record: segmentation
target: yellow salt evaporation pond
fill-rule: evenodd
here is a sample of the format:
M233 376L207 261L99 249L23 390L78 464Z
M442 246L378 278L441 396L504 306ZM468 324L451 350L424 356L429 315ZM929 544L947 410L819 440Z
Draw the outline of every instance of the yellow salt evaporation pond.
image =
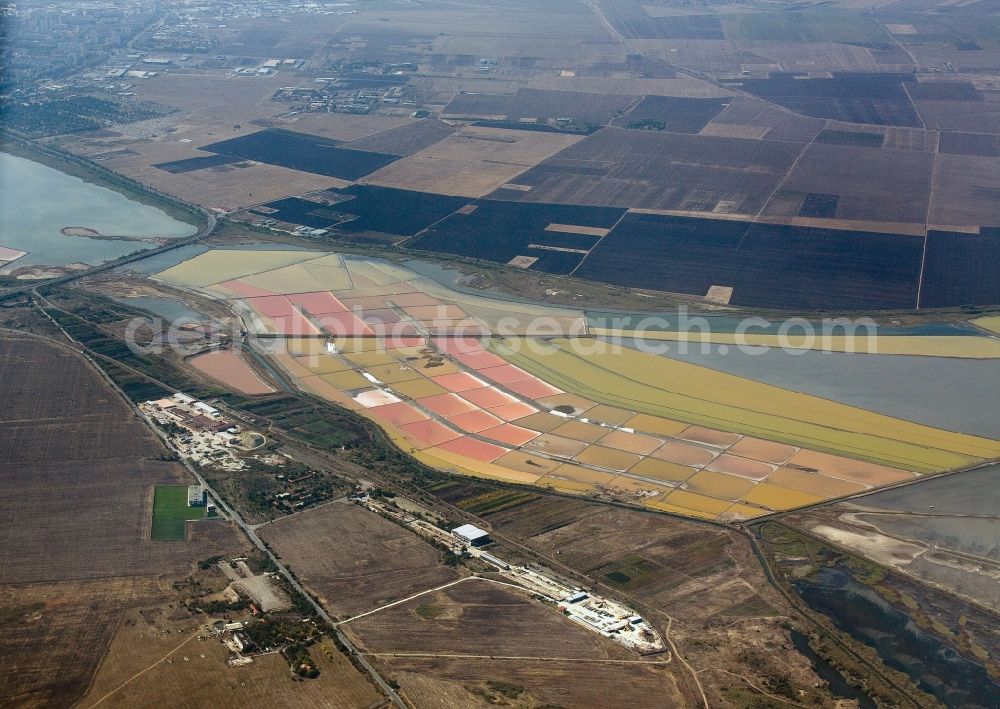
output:
M199 256L159 274L158 279L230 302L251 326L282 333L296 317L307 320L316 336L274 335L262 341L278 346L269 359L303 390L366 416L381 426L399 447L427 465L457 474L535 486L568 494L608 498L700 519L737 521L910 479L922 472L957 466L1000 455L1000 442L938 430L688 364L629 350L604 355L591 338L496 338L489 328L511 312L524 320L552 313L548 332L567 332L583 319L580 311L508 303L481 296L456 293L397 264L321 252L220 250ZM272 391L236 354L215 353L190 363L245 394ZM360 318L369 313L409 328L390 337L361 323L358 335L329 336L323 318ZM484 335L469 336L461 328L475 321Z
M869 338L864 335L853 337L838 335L815 337L792 333L785 337L770 334L748 333L740 335L729 333L691 333L652 331L640 332L602 328L591 328L589 335L606 337L639 338L690 343L692 346L705 343L755 347L768 347L868 354L927 356L978 359L989 359L1000 358L1000 340L977 336L877 335ZM994 327L1000 328L1000 317L996 323L984 317ZM979 325L985 329L992 329L987 325Z

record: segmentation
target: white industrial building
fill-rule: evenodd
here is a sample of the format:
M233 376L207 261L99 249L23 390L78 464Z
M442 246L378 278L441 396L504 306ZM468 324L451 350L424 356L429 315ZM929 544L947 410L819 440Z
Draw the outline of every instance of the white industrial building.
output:
M470 524L464 524L452 530L453 535L467 542L473 546L482 546L491 542L488 532Z

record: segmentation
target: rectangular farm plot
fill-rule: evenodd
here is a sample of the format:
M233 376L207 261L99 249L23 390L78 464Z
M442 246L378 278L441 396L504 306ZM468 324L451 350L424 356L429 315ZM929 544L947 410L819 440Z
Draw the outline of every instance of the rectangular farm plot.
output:
M486 429L495 427L503 423L502 420L480 409L463 412L448 417L448 421L459 429L473 433L477 433Z
M425 231L407 245L418 250L447 253L505 263L519 256L531 257L530 270L568 275L600 237L546 230L552 223L606 229L612 228L625 210L618 208L572 206L563 204L543 204L507 201L511 197L502 193L499 199L479 200L475 211L468 214L454 214ZM507 194L511 190L499 190Z
M634 454L597 445L590 445L574 458L578 462L602 468L619 471L625 471L640 461L640 456Z
M709 470L739 476L757 481L764 479L775 470L775 466L768 464L723 453L705 467Z
M511 450L510 449L472 439L468 437L463 437L441 444L438 448L445 451L465 457L484 462L492 462Z
M152 540L182 540L186 539L187 521L200 519L204 517L206 512L206 507L188 507L188 487L184 485L156 485L154 492L151 535Z
M859 461L814 451L802 450L789 460L786 466L803 469L807 471L817 471L824 475L874 486L879 486L910 479L916 477L914 473L876 464Z
M607 127L600 130L519 176L518 182L531 187L530 191L512 193L506 198L537 203L550 202L652 209L755 214L762 208L802 150L799 144ZM551 219L558 222L576 224L581 222L571 219Z
M437 421L427 418L410 423L396 424L400 431L409 439L421 445L436 446L451 440L458 438L462 435Z
M340 142L318 136L282 130L269 129L205 146L201 150L242 159L247 159L311 173L348 180L355 180L397 160L400 156L341 148Z

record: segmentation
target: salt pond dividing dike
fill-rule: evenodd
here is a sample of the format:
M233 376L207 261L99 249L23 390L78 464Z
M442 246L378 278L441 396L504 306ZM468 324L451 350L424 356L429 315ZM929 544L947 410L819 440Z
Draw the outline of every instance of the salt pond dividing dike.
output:
M58 286L92 275L106 271L187 245L194 243L208 236L215 230L217 223L215 215L199 206L172 197L110 171L89 161L67 153L12 136L7 132L0 131L0 142L8 141L55 159L75 164L107 178L111 183L123 184L135 192L150 195L165 202L181 206L189 211L198 213L204 218L204 224L194 235L175 239L164 245L130 254L95 266L51 279L29 281L24 285L0 291L0 302L22 295L41 287Z

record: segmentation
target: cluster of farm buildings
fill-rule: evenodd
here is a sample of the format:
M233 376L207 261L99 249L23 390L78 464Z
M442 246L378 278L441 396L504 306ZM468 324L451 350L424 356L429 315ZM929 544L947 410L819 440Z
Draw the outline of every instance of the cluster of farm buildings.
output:
M167 429L173 443L184 457L202 466L210 463L228 470L242 470L244 465L231 449L241 443L240 426L223 417L219 410L184 393L177 393L170 397L143 402L138 408L162 429Z
M392 518L421 535L447 547L454 553L476 558L494 568L510 582L529 590L575 622L644 655L662 652L666 649L662 638L644 619L631 608L582 588L543 567L511 564L484 549L494 543L487 531L470 524L465 524L448 531L419 518L392 505L364 494L356 495L354 500L374 511Z

